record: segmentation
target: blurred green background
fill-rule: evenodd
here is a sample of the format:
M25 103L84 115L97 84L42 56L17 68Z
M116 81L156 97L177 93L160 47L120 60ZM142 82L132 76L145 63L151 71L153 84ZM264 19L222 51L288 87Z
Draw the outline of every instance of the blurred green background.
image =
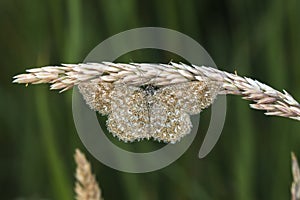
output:
M72 116L71 101L72 90L59 95L56 91L48 91L48 85L31 86L26 88L22 85L11 84L12 77L30 67L68 63L79 63L98 43L115 34L128 29L146 26L157 26L173 29L188 35L200 43L210 54L220 69L232 72L236 69L239 74L253 77L278 89L287 89L296 99L300 100L300 58L300 0L267 0L263 1L255 0L204 1L188 0L184 1L108 0L104 1L88 0L70 0L66 1L52 0L24 0L20 1L0 0L0 37L1 47L0 100L0 199L74 199L73 186L75 165L72 157L76 147L83 150L92 164L106 199L152 200L157 199L199 199L203 200L222 199L250 200L255 199L289 199L291 182L290 151L300 155L300 122L277 117L265 117L261 111L250 110L248 103L235 96L228 96L227 115L224 129L220 139L214 149L206 158L199 160L197 155L209 121L209 111L203 113L198 136L189 149L182 157L169 166L158 171L144 174L133 174L123 173L106 167L91 156L84 148L76 132ZM130 59L141 61L143 57L135 58L131 54ZM159 57L154 62L160 62Z

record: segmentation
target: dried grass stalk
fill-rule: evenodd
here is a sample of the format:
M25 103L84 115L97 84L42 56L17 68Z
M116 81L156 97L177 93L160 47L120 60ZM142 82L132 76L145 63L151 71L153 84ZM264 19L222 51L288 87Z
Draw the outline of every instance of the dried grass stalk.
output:
M200 81L207 80L218 81L222 86L219 94L227 94L240 95L245 99L255 102L249 106L254 109L264 110L266 115L273 115L291 118L300 121L300 104L288 93L284 90L280 92L265 84L253 79L222 71L214 68L202 66L201 67L193 65L191 66L181 63L160 64L138 63L133 63L129 64L119 63L104 62L100 63L74 64L62 64L62 66L50 66L26 70L27 74L21 74L14 77L14 83L38 84L43 83L51 83L51 90L57 89L61 92L65 91L85 81L92 80L96 82L109 82L124 83L136 86L150 84L157 86L193 81Z
M294 153L292 151L291 155L292 163L292 168L293 182L291 188L291 192L292 200L300 200L300 171L297 159Z
M77 165L75 177L76 177L75 189L76 197L77 200L98 200L102 199L101 196L101 191L95 177L92 173L91 170L91 166L82 152L78 149L77 148L74 157L75 161Z

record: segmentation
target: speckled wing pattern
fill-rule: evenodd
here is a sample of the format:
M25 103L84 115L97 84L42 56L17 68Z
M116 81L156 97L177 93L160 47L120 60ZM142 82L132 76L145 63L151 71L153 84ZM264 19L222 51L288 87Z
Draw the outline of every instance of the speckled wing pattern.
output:
M150 138L149 129L149 125L150 123L147 105L146 96L146 92L142 89L138 87L129 86L123 85L117 85L111 93L111 112L108 116L107 125L108 130L115 136L122 140L126 142L128 141L141 140L146 138L148 139Z
M79 90L83 97L85 101L89 106L92 110L97 111L101 114L103 115L107 115L111 113L111 99L110 95L114 88L113 84L109 83L99 82L84 82L78 85Z
M186 135L190 133L192 126L190 115L198 114L207 107L212 104L218 93L220 87L216 82L208 81L195 81L165 86L152 91L138 87L121 84L117 84L100 82L96 83L90 82L83 83L79 85L79 89L85 100L92 110L97 111L103 115L108 115L107 127L110 132L124 142L140 141L140 140L153 138L154 140L161 141L168 143L175 143Z

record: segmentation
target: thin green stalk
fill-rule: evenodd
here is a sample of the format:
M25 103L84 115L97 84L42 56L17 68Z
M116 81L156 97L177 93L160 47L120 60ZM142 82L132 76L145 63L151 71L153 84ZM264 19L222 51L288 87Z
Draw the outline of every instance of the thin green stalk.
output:
M267 50L266 59L267 63L266 67L269 75L268 80L274 84L283 87L287 87L287 80L288 66L286 62L286 57L284 41L283 39L285 34L284 28L285 22L285 3L279 0L275 0L271 5L268 13L266 17L265 25L266 29ZM287 175L289 170L288 161L288 156L291 151L288 144L289 130L288 122L284 120L274 118L272 125L269 129L271 133L275 133L270 140L273 143L275 156L273 155L275 163L273 163L272 174L276 174L276 177L273 176L273 180L271 180L273 187L273 191L269 195L269 199L287 199L289 195L286 193L286 189L283 185L289 185L289 179ZM275 122L281 120L280 124ZM271 23L275 21L275 25Z
M73 199L72 184L69 180L71 179L67 175L67 170L65 165L64 165L62 156L59 153L58 148L57 150L58 145L55 141L54 134L55 133L54 128L50 114L48 103L47 91L42 88L36 93L36 97L37 115L39 120L36 124L40 124L40 130L46 154L45 156L48 161L49 169L50 176L52 180L51 181L52 188L55 199L65 199L63 200Z
M236 119L234 127L238 127L235 130L237 137L235 141L236 145L234 151L235 151L234 164L233 172L235 176L234 182L234 186L236 193L236 199L250 200L255 199L254 192L254 180L253 176L254 168L254 132L254 128L250 113L251 112L244 102L238 101L234 109L236 114ZM249 66L251 66L250 59L250 35L247 25L249 21L246 10L242 2L233 1L231 6L229 5L232 10L233 15L231 19L238 18L242 21L242 25L238 26L236 30L232 30L233 34L234 42L233 64L231 64L235 66L239 62L239 67L243 65L243 68L239 68L242 73L249 73L251 70Z

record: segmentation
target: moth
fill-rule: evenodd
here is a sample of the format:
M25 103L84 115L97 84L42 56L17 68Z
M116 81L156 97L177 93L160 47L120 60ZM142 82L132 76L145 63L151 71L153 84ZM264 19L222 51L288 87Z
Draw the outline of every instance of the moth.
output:
M82 83L78 85L80 93L82 94L85 101L91 109L98 112L103 115L107 115L108 117L106 124L108 130L112 135L125 142L139 141L145 139L152 139L168 143L177 143L181 138L190 133L192 126L190 115L198 114L204 109L212 104L218 93L220 86L217 82L206 80L202 81L193 81L158 87L151 85L140 87L118 83L96 82L91 81Z

